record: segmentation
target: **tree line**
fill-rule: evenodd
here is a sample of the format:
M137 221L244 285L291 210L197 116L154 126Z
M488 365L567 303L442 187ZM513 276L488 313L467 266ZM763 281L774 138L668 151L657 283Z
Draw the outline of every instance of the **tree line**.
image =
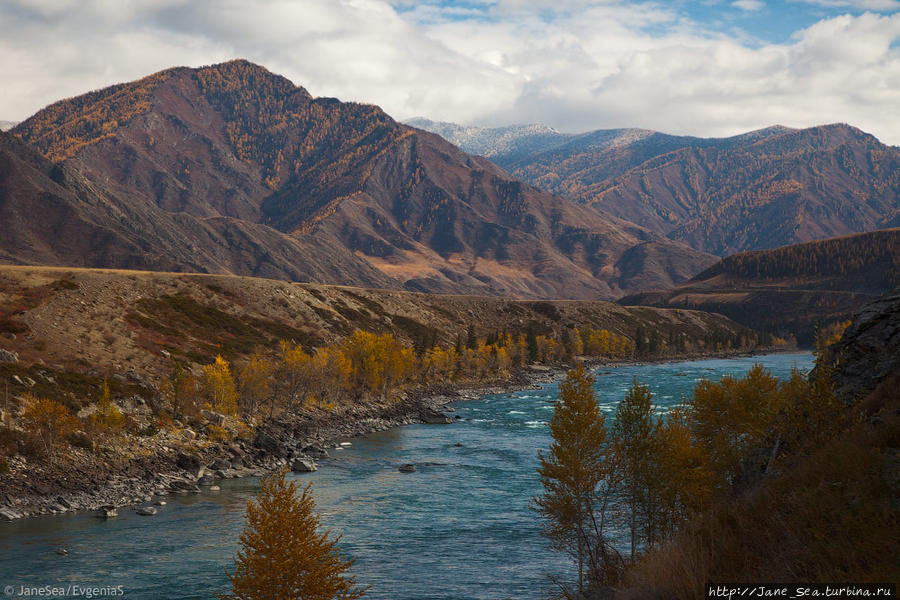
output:
M757 363L744 377L725 376L719 381L702 380L695 386L692 398L663 415L647 386L635 381L608 421L594 396L592 376L581 364L569 372L560 387L560 397L549 425L552 441L547 450L540 452L539 476L544 490L532 503L542 519L543 531L552 548L569 554L576 568L576 581L554 580L563 598L578 598L621 581L627 570L644 553L660 547L707 508L745 489L787 457L806 452L836 431L845 422L843 406L835 397L822 357L827 349L824 341L819 344L818 377L809 379L796 370L783 382ZM623 529L627 532L625 544L618 542L613 532ZM830 332L826 337L834 339L840 335Z

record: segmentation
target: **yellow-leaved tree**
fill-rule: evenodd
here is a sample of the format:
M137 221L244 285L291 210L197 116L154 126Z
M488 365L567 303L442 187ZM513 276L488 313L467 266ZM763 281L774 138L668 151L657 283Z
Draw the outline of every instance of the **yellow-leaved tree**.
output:
M366 590L357 587L354 577L346 575L354 561L342 558L337 545L340 537L331 538L328 531L321 531L310 486L298 492L297 482L285 480L286 470L280 470L263 479L260 492L256 498L248 501L246 513L247 524L240 538L241 547L235 559L235 570L227 574L232 585L232 593L219 596L220 600L350 600L362 597Z
M238 414L237 399L237 393L233 377L228 363L222 356L217 356L214 363L203 366L203 390L210 408L225 415L234 416Z
M25 407L22 417L23 424L27 430L37 433L47 451L51 452L66 438L80 428L81 423L65 406L53 400L35 397L27 392L24 397Z
M621 574L622 560L607 538L606 527L616 472L608 457L606 421L592 390L593 377L580 364L568 372L560 387L560 397L556 404L553 418L549 425L552 440L547 453L539 452L540 466L537 470L545 493L533 499L533 506L543 520L543 534L549 539L551 548L568 553L576 562L578 578L575 587L555 580L565 598L584 598L586 592L614 581Z

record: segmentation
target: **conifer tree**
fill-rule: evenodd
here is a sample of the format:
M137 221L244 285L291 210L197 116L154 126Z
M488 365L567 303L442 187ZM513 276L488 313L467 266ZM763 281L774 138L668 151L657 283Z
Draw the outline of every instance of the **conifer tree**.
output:
M248 502L246 513L247 525L240 538L241 547L235 559L235 571L227 574L232 585L232 594L218 596L222 600L352 600L363 597L365 590L357 587L355 578L345 576L353 561L343 560L337 546L340 536L331 539L328 531L321 532L310 485L298 493L297 482L285 480L286 470L280 470L263 479L259 495Z
M621 561L605 536L607 510L614 485L614 470L608 460L605 420L592 390L593 377L580 365L569 371L566 378L560 385L560 397L556 404L553 418L549 425L553 440L546 454L539 452L540 466L538 470L544 493L534 499L534 507L543 520L543 533L550 541L551 548L567 552L577 564L578 581L575 592L561 585L565 597L583 597L586 591L615 579L620 571Z

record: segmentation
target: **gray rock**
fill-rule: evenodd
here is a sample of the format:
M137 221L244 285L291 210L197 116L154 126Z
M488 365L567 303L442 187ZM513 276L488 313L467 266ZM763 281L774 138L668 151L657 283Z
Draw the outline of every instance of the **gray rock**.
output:
M207 474L198 479L198 484L202 486L212 486L215 482L215 478L212 474Z
M223 458L216 458L212 463L209 468L215 471L231 469L232 463L227 460Z
M7 521L12 521L18 519L22 517L22 515L15 511L11 509L3 507L5 508L0 508L0 518Z
M75 505L70 502L66 499L61 496L57 498L57 502L62 506L67 509L74 509Z
M167 502L162 500L159 500L154 503L158 506L166 506L167 504Z
M117 508L113 506L104 506L99 508L95 516L99 518L112 518L118 516Z
M412 464L404 464L404 465L399 466L398 471L404 473L411 473L416 472L416 467Z
M847 404L861 399L883 381L900 370L900 293L895 292L881 297L866 304L853 316L852 321L840 340L830 350L833 366L837 366L834 383L838 397ZM818 375L818 368L811 373L814 378Z
M70 553L64 548L57 548L55 553L62 556L66 556Z
M202 417L211 423L215 425L220 426L224 424L226 419L225 415L214 411L204 409L200 411Z
M146 506L138 508L135 512L139 515L144 516L153 516L157 514L158 510L151 506Z
M280 440L265 432L259 431L254 440L254 445L274 456L283 456L286 454L286 450L283 446Z
M214 485L209 488L210 491L219 491L221 490L220 486L216 485Z
M179 454L176 460L176 465L180 468L190 472L195 473L201 468L202 464L199 456L191 454L179 453Z
M0 349L0 362L18 363L18 356L17 352Z
M292 472L313 472L317 470L315 462L310 459L301 458L294 461L292 465Z
M454 419L440 413L434 412L436 413L428 413L423 415L422 419L425 424L450 424L454 422Z
M328 458L329 456L328 452L323 448L319 446L312 445L306 447L302 449L303 454L310 456L314 458Z

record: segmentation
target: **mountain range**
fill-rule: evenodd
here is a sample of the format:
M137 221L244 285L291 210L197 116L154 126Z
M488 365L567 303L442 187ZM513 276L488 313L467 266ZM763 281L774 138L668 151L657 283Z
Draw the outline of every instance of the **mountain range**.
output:
M777 126L727 138L702 138L670 135L642 129L601 130L580 134L558 134L540 126L455 129L449 123L418 124L449 136L465 150L484 154L523 181L639 224L673 240L682 241L697 250L723 256L742 251L764 249L869 230L900 225L900 148L883 145L876 138L848 125L837 124L798 130Z
M397 123L377 107L318 97L255 64L240 60L197 69L177 68L50 105L10 131L46 162L6 139L5 148L46 177L0 175L8 191L5 202L23 223L37 219L30 227L17 227L16 244L1 247L6 262L215 272L432 292L489 294L519 297L610 298L626 292L671 286L714 262L714 258L628 221L525 185L486 159L468 155L436 135ZM84 232L58 234L44 226L48 219L32 216L57 209L31 205L51 196L64 211L87 215L83 220L103 229L106 237L95 234L87 252L60 251L65 244L84 243ZM81 194L64 194L49 173L55 168L62 182L74 181Z
M0 233L0 263L218 273L435 293L492 295L525 298L608 298L673 287L715 263L718 255L894 225L900 218L900 151L846 124L794 130L778 126L725 139L681 138L638 128L565 134L544 126L473 128L420 120L401 125L376 106L315 97L286 79L243 59L201 68L180 67L57 102L0 135L0 214L7 225ZM440 131L462 149L423 127Z

